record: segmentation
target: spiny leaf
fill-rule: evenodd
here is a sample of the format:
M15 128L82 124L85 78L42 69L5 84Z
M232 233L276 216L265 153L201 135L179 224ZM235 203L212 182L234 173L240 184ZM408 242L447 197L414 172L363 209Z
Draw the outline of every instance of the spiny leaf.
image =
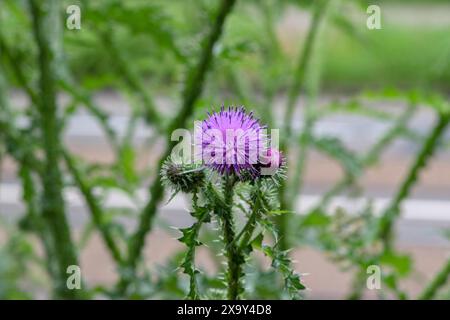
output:
M178 240L187 246L187 250L180 264L182 271L190 277L190 289L187 295L188 299L198 299L199 295L197 291L196 276L200 271L195 266L195 248L203 244L198 239L198 234L203 223L210 222L211 219L209 207L202 207L197 205L198 196L194 193L193 198L193 210L190 214L198 220L190 227L179 229L182 235Z

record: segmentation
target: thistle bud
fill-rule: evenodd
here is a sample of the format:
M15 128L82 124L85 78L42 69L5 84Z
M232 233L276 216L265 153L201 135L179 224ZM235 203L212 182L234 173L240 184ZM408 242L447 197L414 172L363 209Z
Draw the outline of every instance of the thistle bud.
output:
M278 185L282 179L283 181L286 177L286 160L282 154L279 150L270 147L267 151L266 155L261 157L259 165L259 171L262 178L271 178Z
M240 177L240 181L248 181L250 182L255 181L258 179L272 179L277 185L286 178L286 161L284 157L281 152L273 148L269 148L264 154L259 157L258 163L254 165L254 170L242 170Z
M203 186L204 181L205 177L204 168L198 165L192 164L184 164L176 163L170 158L164 162L161 171L161 178L164 185L169 187L175 191L181 191L186 193L190 193L199 188Z
M281 152L276 149L270 147L267 151L266 155L262 156L260 160L261 166L261 168L272 168L276 170L277 169L283 166L283 164L284 160L282 155Z

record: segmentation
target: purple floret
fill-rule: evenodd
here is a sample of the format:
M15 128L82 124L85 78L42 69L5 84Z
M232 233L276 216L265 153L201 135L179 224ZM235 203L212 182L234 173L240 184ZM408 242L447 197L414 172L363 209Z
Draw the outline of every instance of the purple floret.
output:
M201 147L201 156L204 164L222 174L235 174L239 177L244 171L256 176L260 173L257 167L261 155L267 154L268 146L268 139L266 130L266 126L261 125L258 119L254 118L253 113L247 113L243 107L230 107L226 110L223 106L219 112L208 113L208 117L201 122L201 127L197 132L196 137L196 145Z

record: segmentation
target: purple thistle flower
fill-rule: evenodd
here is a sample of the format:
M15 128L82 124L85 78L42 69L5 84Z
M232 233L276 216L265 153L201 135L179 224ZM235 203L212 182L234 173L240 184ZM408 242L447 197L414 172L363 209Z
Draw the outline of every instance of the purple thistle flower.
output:
M204 164L222 174L234 174L240 177L243 172L248 172L254 177L259 175L258 165L260 156L267 154L268 139L266 131L266 126L261 125L258 119L254 118L253 113L247 113L243 107L230 107L226 109L222 106L220 112L208 113L208 118L202 121L200 127L196 128L195 141L196 147L201 147L201 157Z

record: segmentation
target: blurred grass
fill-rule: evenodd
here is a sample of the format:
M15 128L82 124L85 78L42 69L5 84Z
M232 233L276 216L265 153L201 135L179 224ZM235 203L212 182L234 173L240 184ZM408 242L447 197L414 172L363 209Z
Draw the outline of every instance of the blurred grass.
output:
M369 87L396 86L408 88L422 86L434 86L447 91L450 80L450 34L448 28L418 28L386 27L380 30L365 33L367 46L363 46L351 38L341 33L334 33L326 43L326 52L324 72L324 81L327 88L361 88L362 84Z
M355 36L336 25L325 41L323 76L324 89L329 91L350 90L396 86L402 88L433 87L446 92L450 80L450 26L444 22L440 25L403 25L382 20L382 30L369 31L365 27L365 19L358 19L352 26L360 36ZM132 61L139 73L147 78L149 86L157 90L163 95L170 95L169 84L181 83L183 78L183 59L199 49L192 43L192 34L201 37L215 5L207 1L199 1L196 7L182 1L165 1L157 0L148 5L147 13L131 17L135 22L133 31L113 22L116 44L126 52L126 58ZM216 49L220 62L238 66L249 82L260 88L260 68L272 69L276 73L289 72L296 52L298 40L304 38L306 30L292 30L285 26L278 30L278 41L281 42L280 34L288 34L294 48L282 48L287 59L272 59L270 66L263 59L270 50L263 15L256 9L257 1L239 2L239 9L232 13L230 26L223 38L223 46ZM65 44L68 62L76 80L93 89L113 86L118 80L111 66L115 64L109 57L104 46L97 41L95 20L99 18L91 11L97 7L94 1L88 11L84 13L81 31L65 32ZM5 36L16 40L14 45L32 53L35 48L29 47L29 37L19 31L26 25L26 16L22 20L2 15ZM289 5L279 7L274 14L279 26L287 10L299 11L300 7L291 5L297 1L285 1ZM149 17L154 21L154 32L149 33L139 32L139 26ZM445 10L447 1L429 1L428 9L436 5ZM231 85L220 73L215 80L227 89ZM384 6L383 10L389 10L388 5L407 1L375 1ZM132 10L142 0L131 0L126 5ZM419 6L415 5L418 15L422 14ZM284 83L280 83L280 89L286 88ZM425 1L412 1L423 5ZM302 14L298 19L305 19Z
M450 79L450 26L412 26L390 25L384 22L382 30L369 31L363 26L355 26L364 37L364 42L335 27L335 32L329 34L325 42L324 67L324 89L333 91L342 90L344 91L395 86L407 89L422 87L433 87L442 91L448 90ZM291 67L285 59L273 60L270 66L260 60L267 52L266 33L260 31L264 28L261 17L253 16L252 7L237 11L231 18L230 28L224 38L224 47L218 49L220 57L240 66L251 83L258 80L260 67L287 71ZM119 30L117 37L120 46L127 51L139 70L151 80L160 79L153 84L161 92L165 92L166 83L180 82L180 72L175 55L167 55L167 50L161 50L156 40L140 35L131 38L126 30ZM85 47L75 44L70 51L70 62L80 78L88 77L94 86L105 85L114 80L113 72L109 73L111 62L104 58L103 48L97 48L94 43L89 43L89 32L85 35L88 42ZM180 32L184 34L186 26L180 25L178 13L175 7L171 14L165 23L181 26ZM184 43L182 34L180 46L186 51L194 50ZM201 32L201 26L191 26L195 33ZM69 34L69 40L79 42L79 38ZM293 37L301 39L304 35L303 31ZM280 33L296 32L285 28ZM176 7L182 12L185 6L181 4ZM92 77L93 74L102 75L101 78ZM289 59L290 52L285 52ZM99 82L91 80L96 78Z

